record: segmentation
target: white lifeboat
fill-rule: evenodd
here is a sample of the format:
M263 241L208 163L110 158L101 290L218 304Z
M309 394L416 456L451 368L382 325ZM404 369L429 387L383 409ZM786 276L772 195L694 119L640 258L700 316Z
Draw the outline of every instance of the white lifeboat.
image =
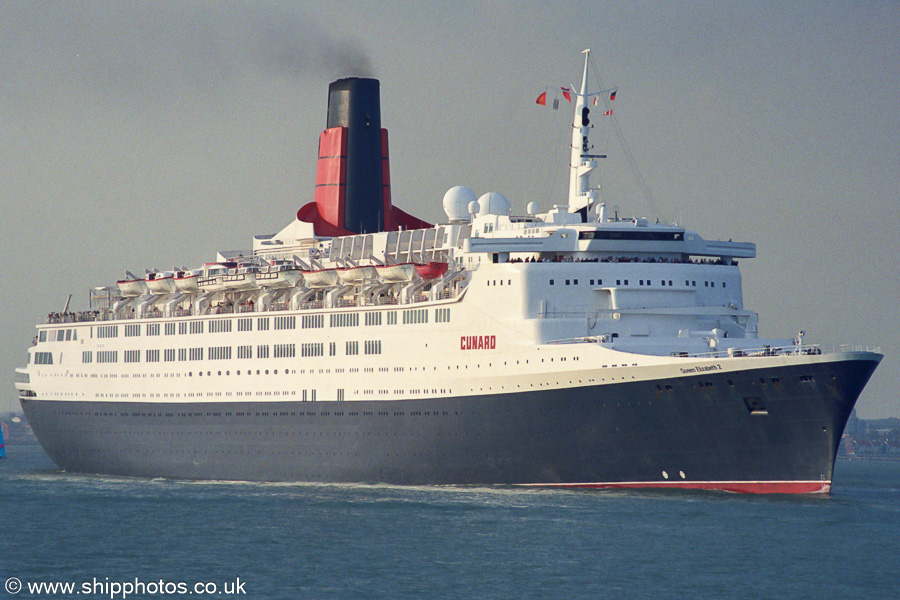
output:
M198 282L203 272L200 268L192 270L176 271L174 280L176 287L179 291L192 294L197 293L201 291Z
M225 276L228 274L228 266L220 263L211 263L206 265L197 282L200 291L208 293L224 291L227 287L224 281Z
M228 270L226 275L222 276L222 283L226 289L240 291L259 289L257 278L259 269L256 265L246 264Z
M284 289L294 287L299 283L303 276L299 268L291 262L285 261L278 261L260 269L256 275L256 279L259 286L274 289Z
M170 294L175 292L177 288L175 281L175 273L171 271L161 272L149 273L145 280L146 285L150 293L155 294Z
M327 269L303 271L303 276L306 282L309 287L317 288L330 287L337 285L340 280L337 269Z
M369 280L376 279L377 273L375 266L352 266L354 267L339 268L337 271L338 275L342 281L352 284L357 284Z
M126 272L126 278L122 280L117 281L117 284L120 294L125 297L132 298L140 296L148 293L148 289L144 279L135 277L132 273Z
M412 263L401 263L403 264L383 265L376 267L378 276L385 282L393 283L410 281L416 273L415 265Z

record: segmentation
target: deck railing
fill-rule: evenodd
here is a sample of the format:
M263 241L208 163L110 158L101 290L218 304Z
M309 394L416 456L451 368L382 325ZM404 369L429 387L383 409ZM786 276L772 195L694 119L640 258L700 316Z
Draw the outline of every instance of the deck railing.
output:
M723 358L758 357L813 355L830 354L840 352L866 352L881 353L881 346L872 347L864 345L845 344L832 346L825 350L821 344L803 344L801 345L767 346L748 348L738 348L734 347L721 350L705 352L671 352L669 356L681 358ZM615 342L604 340L604 336L586 336L554 340L547 343L554 344L580 344L584 343L599 344L606 344L611 347L615 347Z

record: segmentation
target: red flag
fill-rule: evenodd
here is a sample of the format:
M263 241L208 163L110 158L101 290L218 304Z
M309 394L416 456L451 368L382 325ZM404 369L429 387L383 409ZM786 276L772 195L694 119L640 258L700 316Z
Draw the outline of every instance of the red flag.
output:
M546 106L546 91L539 95L536 101L537 104L541 105Z
M568 88L561 88L563 93L564 98L571 103L571 96Z
M598 98L596 95L593 99L593 104L595 107L598 103Z
M617 90L614 90L610 95L609 99L610 101L614 101L616 98L616 96Z
M604 113L604 116L611 116L613 114L613 110L611 109Z

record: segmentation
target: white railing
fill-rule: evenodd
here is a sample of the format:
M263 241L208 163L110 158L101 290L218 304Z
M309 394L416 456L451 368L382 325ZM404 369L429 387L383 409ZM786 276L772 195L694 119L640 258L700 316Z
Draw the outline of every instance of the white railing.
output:
M866 345L846 344L832 346L830 353L839 352L872 352L881 354L883 349L879 346L870 347Z
M669 356L680 358L727 358L817 355L841 352L868 352L881 353L881 347L871 347L863 345L846 344L832 346L830 350L824 348L819 344L802 344L804 345L766 346L750 348L740 348L734 347L721 350L705 352L671 352ZM596 336L590 336L567 338L549 341L548 343L553 345L587 343L614 346L615 342L601 335Z

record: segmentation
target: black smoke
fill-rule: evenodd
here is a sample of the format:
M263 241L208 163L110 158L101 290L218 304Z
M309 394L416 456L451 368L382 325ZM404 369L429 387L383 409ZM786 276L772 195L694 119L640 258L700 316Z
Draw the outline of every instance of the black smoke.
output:
M208 3L155 2L139 3L69 3L33 2L0 5L0 20L13 24L0 37L0 101L8 103L75 92L114 97L138 97L146 100L182 94L187 90L198 90L204 93L227 91L237 80L255 78L296 78L318 75L332 79L351 76L373 76L374 70L361 42L328 32L299 9L283 10L261 3L212 2Z

